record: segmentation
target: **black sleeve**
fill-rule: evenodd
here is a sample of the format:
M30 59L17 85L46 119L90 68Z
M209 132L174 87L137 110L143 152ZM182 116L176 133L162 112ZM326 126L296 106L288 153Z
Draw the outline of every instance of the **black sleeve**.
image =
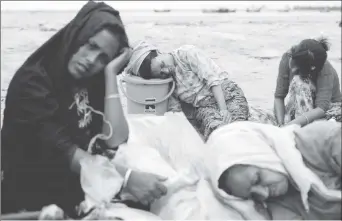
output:
M12 90L8 92L12 92L11 100L15 107L15 111L13 119L14 123L18 125L22 125L27 128L32 128L36 131L34 133L39 140L42 146L42 151L50 154L58 150L68 155L72 155L77 145L72 140L71 135L69 132L68 120L59 112L60 105L53 91L53 86L51 80L47 75L38 72L28 71L21 75L20 80L17 78Z

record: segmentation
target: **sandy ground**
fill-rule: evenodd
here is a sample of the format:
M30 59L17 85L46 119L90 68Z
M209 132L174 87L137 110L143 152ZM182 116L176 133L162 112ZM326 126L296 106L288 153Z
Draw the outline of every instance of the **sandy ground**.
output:
M337 71L341 76L341 28L337 25L341 17L341 12L322 13L318 12L303 12L277 13L273 12L257 13L205 14L194 11L182 11L166 13L123 11L121 15L131 42L143 39L155 44L163 51L168 51L185 44L192 44L201 48L223 68L229 72L231 76L243 89L250 104L266 108L273 108L273 96L280 58L284 52L304 38L318 37L322 35L328 37L331 43L331 49L329 53L329 59ZM76 12L1 12L1 111L4 107L4 101L8 85L14 73L30 54L35 50L59 29L74 17Z

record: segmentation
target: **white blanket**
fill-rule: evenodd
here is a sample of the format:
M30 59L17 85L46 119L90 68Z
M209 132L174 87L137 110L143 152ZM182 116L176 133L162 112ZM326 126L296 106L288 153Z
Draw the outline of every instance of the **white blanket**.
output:
M203 159L206 147L202 140L183 114L171 114L161 117L153 117L147 116L129 120L131 134L127 144L121 146L115 158L115 162L124 164L129 167L138 170L157 174L169 177L165 183L168 189L167 195L156 201L151 205L151 212L159 216L163 219L172 220L192 220L196 219L207 220L238 220L243 218L237 211L219 201L214 195L210 185L208 181Z
M210 184L207 168L204 159L208 157L208 152L207 147L183 114L178 113L176 114L169 113L165 116L138 116L140 117L129 116L128 120L130 132L128 143L121 145L114 159L115 163L123 165L136 170L158 174L169 178L164 182L168 189L167 195L155 201L151 206L151 212L157 215L162 219L171 220L242 220L247 218L254 219L265 219L257 213L253 213L254 208L250 208L248 202L240 201L239 205L222 200L216 197L213 190L218 191L218 187ZM99 204L102 200L107 200L118 192L118 188L122 183L122 177L117 176L117 182L106 183L107 188L101 188L101 185L94 186L98 191L92 191L90 187L86 193L86 198L93 200L92 204ZM135 200L133 196L126 192L122 192L122 197ZM88 177L88 181L94 184L104 182L109 182L108 179L97 182ZM113 172L109 175L115 177L117 173ZM108 196L99 193L104 190ZM104 162L102 162L104 167L109 166ZM113 191L108 190L111 184ZM103 195L101 199L95 197ZM87 187L83 185L84 191ZM235 198L230 201L237 201ZM100 179L101 175L96 178ZM115 166L111 169L115 170Z

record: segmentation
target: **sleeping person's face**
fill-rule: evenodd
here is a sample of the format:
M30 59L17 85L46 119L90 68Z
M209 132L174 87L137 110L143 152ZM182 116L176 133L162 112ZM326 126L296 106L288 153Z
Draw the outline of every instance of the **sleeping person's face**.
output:
M246 199L252 199L258 201L263 201L269 198L277 197L283 195L287 192L288 188L288 178L284 174L267 169L262 168L254 166L246 165L235 165L224 172L220 179L220 187L224 190L229 194L234 196Z
M175 67L172 55L168 54L161 54L151 60L151 72L152 78L158 78L165 79L170 77L175 74Z
M119 37L114 35L113 33L105 29L92 36L88 41L88 42L81 46L76 53L72 55L71 59L69 60L68 67L69 72L75 79L79 79L92 76L102 71L109 62L114 59L117 54L120 47Z

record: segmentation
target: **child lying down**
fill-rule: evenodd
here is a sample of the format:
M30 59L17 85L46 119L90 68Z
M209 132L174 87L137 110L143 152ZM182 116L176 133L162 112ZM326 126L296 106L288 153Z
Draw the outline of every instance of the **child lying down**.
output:
M221 188L217 193L221 198L234 197L247 201L254 201L256 210L272 219L279 220L301 219L318 220L324 219L335 220L341 220L341 123L329 121L318 121L302 128L295 126L280 128L274 126L249 122L239 122L223 127L212 134L207 143L207 147L211 155L209 165L211 173L211 179L214 186Z

